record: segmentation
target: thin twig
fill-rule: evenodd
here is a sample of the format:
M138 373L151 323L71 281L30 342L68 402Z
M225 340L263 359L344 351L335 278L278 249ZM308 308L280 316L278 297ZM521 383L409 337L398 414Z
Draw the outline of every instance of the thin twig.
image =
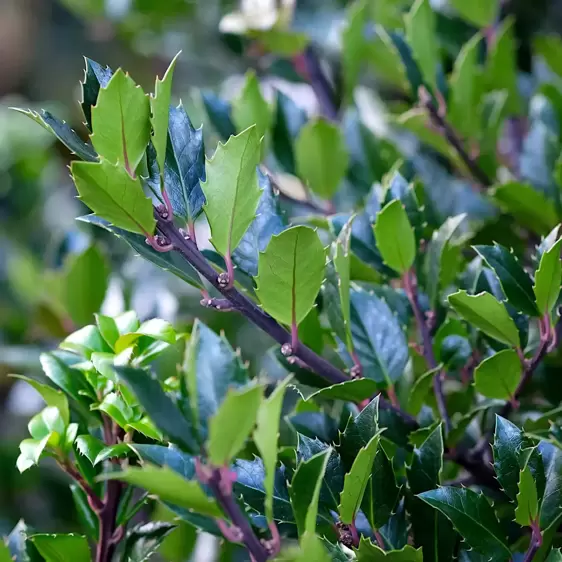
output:
M430 369L435 369L437 364L433 350L432 340L427 321L420 307L417 291L417 280L413 272L406 272L403 277L404 289L412 308L421 338L423 349L423 354ZM440 371L433 376L433 388L439 412L445 424L445 428L447 432L451 430L451 422L447 412L445 398L442 385L442 379L443 373Z
M100 511L103 507L103 504L101 500L75 467L69 462L58 461L57 463L61 468L65 472L80 486L87 496L89 504L96 513Z
M435 126L442 131L446 139L453 147L475 180L484 188L490 187L493 183L486 173L480 166L474 158L472 158L463 145L462 141L459 137L454 129L442 115L426 88L420 87L419 97L422 105L428 110L430 118Z

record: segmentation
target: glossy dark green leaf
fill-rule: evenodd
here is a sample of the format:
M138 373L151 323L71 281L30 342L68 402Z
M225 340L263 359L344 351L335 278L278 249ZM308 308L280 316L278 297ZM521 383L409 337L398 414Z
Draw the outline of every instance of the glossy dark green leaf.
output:
M424 84L424 76L422 75L422 71L416 60L410 47L401 32L396 31L388 34L389 37L394 48L398 53L401 60L411 89L411 93L414 99L418 99L418 91L420 86Z
M116 367L119 377L128 384L151 419L159 429L173 441L183 447L188 451L193 452L198 450L198 445L194 436L194 431L192 427L169 396L165 394L159 381L151 377L146 371L129 367Z
M186 351L183 366L183 372L187 394L189 398L189 407L193 425L202 443L207 437L209 419L216 413L227 394L229 388L242 388L248 381L248 374L242 363L240 356L232 348L224 336L219 336L204 324L197 320L194 325Z
M269 176L258 170L258 179L260 188L262 192L258 205L255 218L246 231L232 257L237 267L252 277L256 277L258 272L258 263L259 253L265 250L272 236L279 234L286 228L286 224L280 213L277 196L272 189Z
M496 274L509 303L522 312L532 316L538 316L539 314L535 301L532 282L515 257L514 254L504 247L499 245L492 246L475 246L474 248L478 253L493 270Z
M358 415L348 421L340 441L340 452L344 461L346 468L350 468L359 450L366 445L379 430L378 423L380 413L379 408L379 396L376 396L370 403L361 410Z
M379 529L388 522L391 515L394 511L400 495L401 487L397 484L391 460L387 456L383 448L380 446L376 452L371 471L371 476L368 482L361 504L361 508L370 523L372 528Z
M276 110L275 122L272 131L272 147L275 157L288 174L296 174L295 160L293 144L303 126L306 122L307 118L305 111L301 108L289 97L280 91L277 91Z
M104 219L93 214L80 217L78 220L98 226L112 233L116 236L124 240L140 256L164 270L172 273L191 285L198 288L202 288L202 283L198 274L188 262L177 252L158 252L148 245L145 241L145 237L141 235L135 234L114 226Z
M73 153L83 160L91 162L95 162L99 159L96 152L90 144L83 141L73 129L64 121L59 120L49 112L43 109L38 112L29 109L26 110L14 108L19 112L27 116L53 134Z
M520 429L511 422L497 415L493 447L494 467L497 478L506 494L515 501L518 491L519 473L523 463L523 451L532 447L532 442ZM542 459L538 451L534 449L529 460L529 465L536 481L540 497L542 497L544 488L544 472Z
M88 498L84 491L76 484L71 484L70 489L76 510L81 526L88 535L91 540L97 540L99 537L99 521L96 515L88 503Z
M390 386L402 376L409 357L407 341L403 330L396 317L385 302L374 295L362 290L351 290L351 325L354 347L363 369L363 375L367 378L374 379L377 383Z
M321 400L340 400L356 402L369 398L376 393L378 386L376 382L370 379L362 378L351 380L324 388L316 391L306 397L306 401Z
M82 87L82 94L83 98L81 105L86 120L86 124L91 132L92 128L91 108L96 104L100 89L106 87L114 72L108 66L104 67L98 63L88 58L85 58L86 65L84 82L81 83Z
M205 180L205 156L202 127L195 130L182 104L177 107L170 106L169 111L168 134L165 157L164 170L164 183L175 215L186 221L192 221L200 214L205 200L201 187L200 182ZM149 175L148 182L151 188L156 194L160 193L160 172L156 158L156 152L153 145L149 145L147 156Z
M231 118L231 107L229 103L221 99L212 92L208 91L204 91L201 95L208 116L211 123L222 139L226 141L231 136L236 134L236 130Z
M391 516L389 520L384 526L379 529L379 532L383 538L386 547L393 550L400 549L407 545L408 541L408 523L406 519L406 503L404 498L402 498L395 511Z
M543 441L539 445L538 452L544 464L544 468L542 472L540 466L536 466L533 476L537 484L539 499L542 497L540 484L537 480L537 476L543 474L546 480L546 484L544 490L544 497L540 508L539 519L540 528L544 532L554 527L559 525L562 519L562 511L559 509L562 504L562 450L554 445ZM529 458L529 465L531 465L532 458ZM531 469L533 472L533 465Z
M157 550L164 540L177 526L170 523L157 521L153 521L148 523L142 523L137 525L128 531L125 539L125 544L123 558L129 562L143 562L149 559Z
M491 562L507 562L511 556L504 533L493 509L484 495L475 492L469 489L444 486L437 489L421 493L417 496L434 508L442 512L452 523L467 543L476 551L487 556Z
M297 526L300 536L306 532L313 533L315 532L321 486L327 464L331 453L331 449L327 449L326 451L320 452L306 460L300 462L294 475L290 485L289 492Z
M319 498L320 504L327 506L331 510L337 510L339 502L340 494L343 488L344 478L345 474L340 456L336 451L332 449L325 443L317 439L312 439L304 435L298 434L297 461L300 462L308 460L315 455L325 451L330 448L331 452L326 466Z

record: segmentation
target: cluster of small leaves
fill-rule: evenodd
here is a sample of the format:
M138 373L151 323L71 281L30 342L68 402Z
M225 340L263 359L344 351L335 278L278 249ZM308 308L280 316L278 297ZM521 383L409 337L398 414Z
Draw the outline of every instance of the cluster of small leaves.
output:
M309 117L280 91L273 105L264 100L256 74L250 72L232 104L208 94L203 97L209 119L224 140L206 160L202 129L195 129L182 106L170 105L174 61L148 97L121 68L114 72L88 59L82 105L90 138L88 143L49 113L28 113L77 154L70 168L81 199L95 213L81 219L122 237L139 255L202 290L204 306L240 312L275 339L265 371L255 378L225 338L198 321L184 334L157 318L140 323L132 312L113 318L102 316L65 339L58 350L41 356L49 383L26 379L43 397L48 407L31 419L17 465L22 472L49 455L77 482L72 493L99 562L107 562L107 505L117 488L119 503L109 542L117 560L145 560L173 528L162 523L125 530L146 499L131 502L133 488L142 488L195 528L244 545L256 560L461 561L558 560L562 517L562 416L539 381L546 360L556 360L561 282L560 187L555 165L551 90L536 93L530 103L529 128L516 170L502 160L497 144L505 123L521 117L524 102L517 88L512 21L495 22L500 8L496 1L451 2L461 17L479 29L457 55L447 78L430 0L417 0L401 20L371 37L366 31L375 15L366 1L353 3L343 38L343 107L331 107L328 117ZM395 160L400 152L356 119L347 126L359 142L351 143L335 118L353 103L354 88L366 61L383 53L398 70L395 85L405 88L417 106L392 118L397 129L410 131L455 172L444 172L446 193L431 186L430 164ZM242 9L223 20L223 29L248 36L273 52L294 55L297 67L313 55L288 25L285 10L263 20L249 19ZM25 531L26 540L7 544L12 557L22 548L45 560L90 560L88 538L76 535L37 535ZM508 235L524 252L491 241L485 229L503 219L518 221ZM213 250L198 251L194 222L207 220ZM171 351L179 356L173 369L162 367L158 360ZM322 105L321 87L309 66L307 73ZM485 34L494 34L485 54L481 49ZM297 216L302 207L315 210L313 216ZM279 200L289 200L282 214Z

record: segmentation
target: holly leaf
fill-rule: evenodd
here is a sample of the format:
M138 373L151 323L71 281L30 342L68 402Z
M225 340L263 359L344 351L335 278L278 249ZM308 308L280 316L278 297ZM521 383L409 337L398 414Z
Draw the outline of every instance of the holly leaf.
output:
M361 504L361 508L372 528L379 529L387 523L397 504L400 495L401 487L397 485L396 479L391 461L388 457L383 448L379 447L376 451L371 471L371 475L366 488Z
M479 82L479 73L478 64L480 44L483 35L479 33L471 38L462 48L455 62L450 81L450 87L449 118L454 127L466 137L475 137L480 129L478 120Z
M313 456L306 460L300 462L295 472L289 488L289 492L298 530L300 536L307 532L315 534L318 511L318 506L322 481L330 455L331 449L326 450Z
M69 560L77 562L91 562L91 554L87 539L85 536L74 534L36 534L31 536L27 539L32 541L37 550L46 562L57 562Z
M426 291L428 295L431 307L435 306L437 302L445 257L447 250L456 240L459 235L459 231L465 220L467 214L461 214L447 219L438 230L433 232L427 253L425 264L425 270L427 282L427 286Z
M81 83L82 87L83 101L80 103L86 120L86 124L89 130L92 130L91 108L96 104L100 89L106 87L114 72L108 66L104 67L98 63L86 57L85 58L86 65L85 74L85 80Z
M145 236L133 233L115 226L111 224L106 220L94 214L79 217L77 220L98 226L110 232L127 243L133 249L135 253L162 269L175 275L187 283L197 288L202 288L202 283L199 275L195 269L177 252L158 252L146 243ZM128 331L134 331L134 327Z
M253 430L262 400L263 387L259 386L254 386L246 389L228 391L217 412L209 422L209 437L207 443L207 449L210 462L215 466L227 466L242 448Z
M371 397L376 393L378 386L376 382L370 379L363 378L350 380L323 388L312 393L306 396L306 401L311 402L315 400L338 400L355 402L359 402Z
M164 540L170 533L176 529L176 525L167 522L159 521L149 521L151 522L138 524L128 531L125 540L123 559L129 562L143 562L149 559L158 549Z
M150 104L151 114L150 121L152 125L152 140L156 153L156 160L164 181L164 168L168 135L169 110L171 99L171 94L173 75L176 63L180 53L173 58L161 81L157 76L155 87L155 94L150 96Z
M93 132L91 139L95 149L100 156L112 164L120 163L130 176L134 177L136 169L144 155L150 136L150 104L141 87L136 85L130 76L124 73L122 69L118 69L113 75L105 87L100 89L96 105L92 107L92 122Z
M349 162L349 157L341 129L335 125L323 119L310 120L301 130L295 144L296 165L298 174L308 185L313 192L325 199L332 199L346 173Z
M518 221L534 232L541 234L549 232L558 222L558 216L554 203L541 192L534 188L529 183L509 182L496 187L492 192L494 199L503 210L509 214L513 214Z
M223 514L215 500L207 496L197 481L184 479L176 472L166 466L159 467L146 463L142 468L136 467L130 467L124 470L100 475L99 480L119 480L145 489L151 494L157 495L160 501L167 502L202 515L221 518Z
M22 473L33 466L38 464L43 452L51 437L50 433L39 439L25 439L19 444L20 453L16 461L16 465L20 473Z
M256 76L255 72L251 70L246 73L245 82L239 94L232 102L232 117L238 131L242 131L254 125L260 140L267 133L271 125L272 117L272 113L270 107L263 97L260 88L259 80Z
M418 497L431 506L440 511L451 521L457 530L469 545L478 552L487 556L491 562L504 562L511 557L511 553L506 543L506 538L493 509L483 494L478 494L470 489L444 486L435 490L427 491L417 495Z
M377 214L377 218L373 228L379 250L386 264L400 274L406 273L414 263L416 250L416 243L414 231L409 221L406 211L402 202L396 199L392 201L388 204Z
M344 487L340 497L340 504L338 508L341 521L346 524L352 524L363 499L371 474L372 467L379 444L380 437L380 433L376 433L370 440L358 453L349 472L345 475L344 482Z
M541 257L539 267L535 274L535 283L533 287L536 300L536 304L541 314L550 314L556 303L559 295L562 278L562 265L561 258L562 238L559 238L551 247L544 251Z
M357 415L349 420L340 441L340 452L345 462L346 466L350 468L356 458L359 451L368 444L371 439L379 432L379 395L377 395Z
M265 251L259 256L256 294L265 311L281 323L296 326L304 319L313 307L324 277L325 261L325 252L316 231L304 226L294 226L272 237Z
M539 465L531 466L534 479L537 484L538 494L539 498L543 498L540 509L539 522L540 529L545 533L549 530L554 528L560 523L561 517L560 505L562 505L562 450L548 442L543 441L539 444L537 457L544 462L544 469ZM546 480L543 494L537 477L541 477ZM531 456L529 463L534 460Z
M517 495L517 506L515 510L515 521L523 526L529 526L536 521L539 508L538 501L537 490L530 468L526 465L520 472L518 487L519 491Z
M195 130L182 104L176 107L169 106L168 128L164 167L164 184L175 215L187 222L195 220L202 210L205 199L201 188L200 181L205 179L205 159L202 127ZM149 171L148 184L155 194L160 194L161 175L162 171L157 162L155 146L151 143L147 150L147 159Z
M236 130L232 122L231 107L229 103L223 100L210 91L206 91L201 94L203 103L208 116L211 123L223 140L227 140L231 136L236 134Z
M522 368L521 361L516 351L512 349L502 350L487 358L478 365L474 373L474 383L477 391L488 398L507 400L513 399L515 391L519 383L522 372Z
M417 416L425 403L431 388L435 374L441 371L443 367L442 363L434 369L429 370L423 374L416 380L409 393L407 411L412 415Z
M354 348L364 371L364 376L387 386L394 384L402 375L409 358L408 344L403 330L397 318L385 302L374 295L362 290L353 289L351 293L351 326Z
M242 364L239 354L234 351L226 338L218 335L197 319L193 327L188 345L186 347L182 370L183 384L185 384L185 392L189 399L189 407L191 420L201 443L207 438L209 420L216 414L227 395L229 388L240 389L248 383L248 375L247 370Z
M262 191L255 218L245 233L232 256L233 260L239 269L251 276L256 277L258 273L258 267L259 253L265 251L272 236L280 233L287 227L281 215L278 206L278 196L274 193L269 176L258 170L258 177L259 185Z
M514 322L508 313L504 305L497 300L492 294L485 292L480 293L476 295L470 295L465 291L462 290L448 296L448 301L455 311L462 316L465 320L473 325L489 336L509 346L518 347L520 344L518 331Z
M228 140L224 145L220 142L212 159L207 162L207 177L202 187L207 203L203 206L211 229L211 240L216 250L224 256L229 256L236 248L255 217L261 193L258 183L256 170L260 157L260 142L255 125Z
M412 7L405 19L405 23L407 40L420 67L424 78L433 88L437 88L437 68L439 60L439 53L437 41L436 26L436 20L435 15L431 7L429 0L417 0Z
M193 429L191 425L186 419L172 400L164 391L159 381L151 377L145 370L128 367L115 367L119 377L125 381L132 390L140 403L159 430L173 441L192 453L200 449L193 435Z
M156 222L153 215L153 207L150 199L144 195L139 178L133 179L122 166L112 164L103 158L100 163L94 163L74 161L71 165L72 175L81 200L100 217L118 227L131 232L150 236L154 231Z
M273 502L276 467L278 455L279 428L285 390L292 378L288 377L278 385L269 397L261 402L257 416L256 428L253 435L253 440L260 453L265 469L265 474L264 487L266 491L265 508L265 513L266 517L269 522L273 521Z
M496 244L493 246L473 246L477 252L497 275L504 293L511 304L520 311L531 316L538 316L539 314L535 302L535 296L533 290L532 282L515 257L507 248Z
M49 112L42 109L38 112L28 109L27 110L16 108L11 108L27 116L54 135L74 154L85 161L94 162L98 161L98 155L90 144L83 141L78 135L65 121L61 121L55 117Z
M479 27L484 28L490 26L499 13L499 0L473 0L467 3L463 0L452 0L451 3L461 16L469 22Z

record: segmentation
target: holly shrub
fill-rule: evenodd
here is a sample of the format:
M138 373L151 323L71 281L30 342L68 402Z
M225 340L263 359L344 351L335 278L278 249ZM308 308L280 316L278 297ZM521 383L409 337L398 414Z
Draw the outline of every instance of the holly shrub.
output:
M21 442L17 468L23 473L49 456L68 475L83 534L42 534L19 524L0 551L2 560L95 562L147 560L176 525L151 519L146 507L154 498L191 526L238 546L239 559L313 561L562 561L562 398L559 313L561 276L562 167L558 163L562 109L559 37L539 36L533 46L550 68L550 80L521 87L513 23L493 0L454 0L449 14L435 13L427 0L384 3L355 2L349 7L339 56L322 57L308 36L291 27L290 2L263 18L238 11L224 17L220 28L250 50L283 63L315 93L320 114L311 116L280 90L265 98L256 72L249 72L239 93L228 101L208 92L201 98L219 146L204 146L202 128L195 129L183 105L170 104L175 58L149 95L127 74L87 59L82 104L88 141L49 112L22 111L57 137L77 156L69 168L81 201L93 212L78 219L114 234L143 258L201 291L201 306L243 317L270 337L272 346L257 369L248 365L226 338L197 319L184 331L154 317L141 323L133 311L112 317L100 314L40 358L45 380L22 377L40 393L47 406L29 421L29 437ZM388 90L386 132L373 124L368 70ZM457 53L438 30L444 18L456 22L467 41Z

